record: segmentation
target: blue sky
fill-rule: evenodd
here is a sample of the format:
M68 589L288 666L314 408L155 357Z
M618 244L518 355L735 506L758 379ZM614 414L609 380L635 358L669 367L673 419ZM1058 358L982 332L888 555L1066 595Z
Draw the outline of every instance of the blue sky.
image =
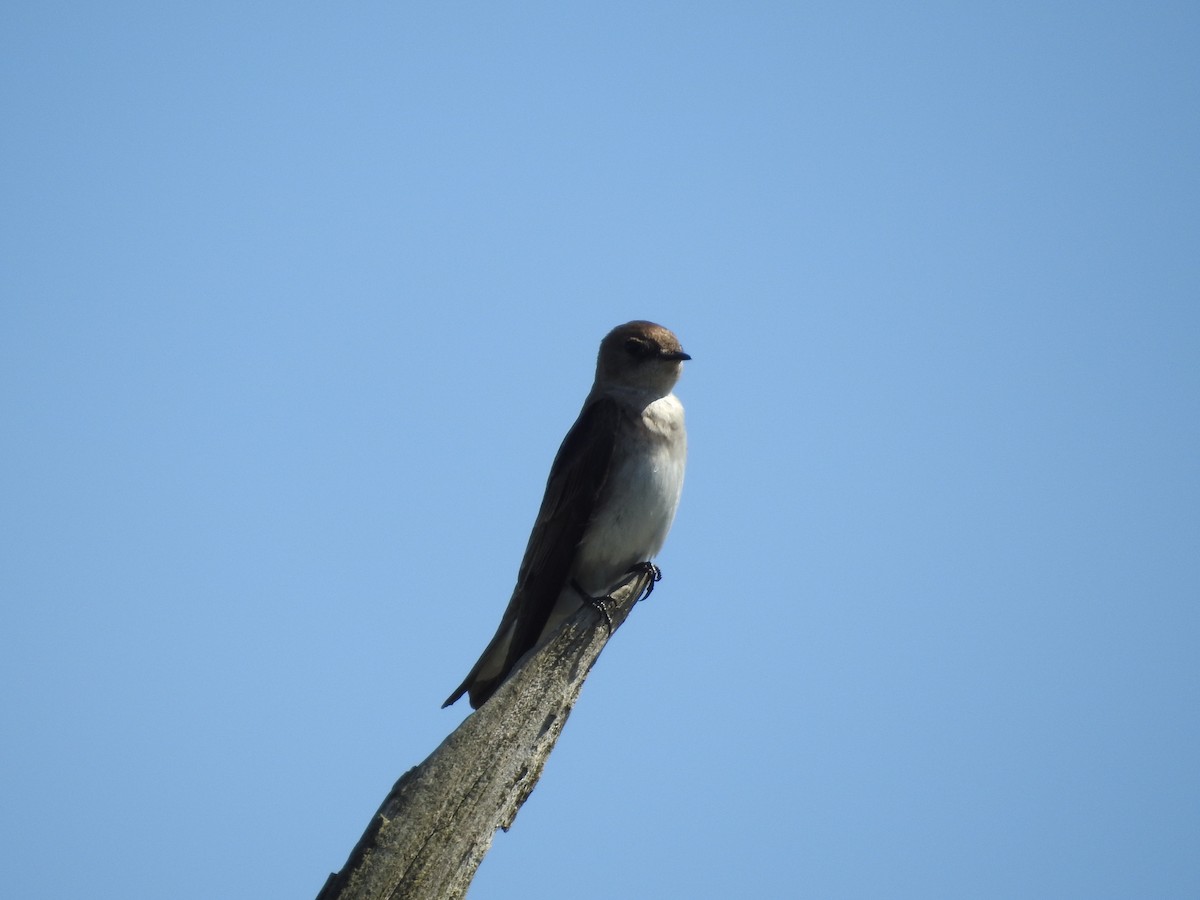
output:
M840 4L205 4L10 4L1 15L0 332L0 634L3 863L11 896L310 897L341 864L394 779L429 753L466 711L438 707L475 659L503 611L552 457L590 383L598 339L618 322L647 317L676 330L692 357L677 391L688 409L691 452L683 506L660 561L666 579L604 652L535 793L481 866L472 897L643 897L1182 898L1200 895L1200 17L1195 4Z

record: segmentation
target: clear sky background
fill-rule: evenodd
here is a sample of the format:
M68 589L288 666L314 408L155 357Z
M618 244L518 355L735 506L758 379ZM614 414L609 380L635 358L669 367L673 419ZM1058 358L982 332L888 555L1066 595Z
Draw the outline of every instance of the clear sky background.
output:
M690 417L691 463L677 524L660 559L666 579L604 652L535 793L481 866L472 898L1194 898L1200 895L1200 11L1194 3L839 3L8 4L0 15L0 299L1 857L8 897L311 897L343 862L393 781L432 750L467 712L438 706L478 656L505 606L552 457L589 387L599 338L616 323L647 317L675 330L692 356L678 390Z

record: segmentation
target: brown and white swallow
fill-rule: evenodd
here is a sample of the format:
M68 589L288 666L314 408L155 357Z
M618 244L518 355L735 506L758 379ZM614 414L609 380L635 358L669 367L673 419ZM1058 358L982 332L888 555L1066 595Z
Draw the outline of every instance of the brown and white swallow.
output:
M575 422L564 439L552 465L541 505L519 570L516 586L496 633L464 681L442 705L449 706L466 693L474 709L487 700L526 653L540 644L583 603L609 594L635 566L649 563L662 547L674 519L684 479L686 444L683 407L672 391L689 356L671 331L648 321L632 321L614 329L601 341L594 383Z

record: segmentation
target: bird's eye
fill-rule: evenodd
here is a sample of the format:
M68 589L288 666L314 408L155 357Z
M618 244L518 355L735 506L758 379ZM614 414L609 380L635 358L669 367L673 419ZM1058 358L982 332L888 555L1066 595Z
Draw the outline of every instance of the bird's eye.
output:
M630 337L625 342L625 350L632 356L636 358L643 358L649 356L654 353L654 348L651 343L642 338L634 337Z

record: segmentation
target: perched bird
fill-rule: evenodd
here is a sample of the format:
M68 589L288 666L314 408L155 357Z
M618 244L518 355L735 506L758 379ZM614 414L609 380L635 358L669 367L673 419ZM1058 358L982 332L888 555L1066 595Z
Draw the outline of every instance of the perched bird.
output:
M601 342L594 382L579 416L563 440L551 468L542 502L519 570L516 586L496 633L473 668L442 706L449 706L468 692L471 707L477 708L489 698L527 652L537 646L584 603L606 596L635 568L648 564L662 547L675 515L684 478L686 443L683 407L672 391L689 356L671 331L649 321L633 321L613 329Z

